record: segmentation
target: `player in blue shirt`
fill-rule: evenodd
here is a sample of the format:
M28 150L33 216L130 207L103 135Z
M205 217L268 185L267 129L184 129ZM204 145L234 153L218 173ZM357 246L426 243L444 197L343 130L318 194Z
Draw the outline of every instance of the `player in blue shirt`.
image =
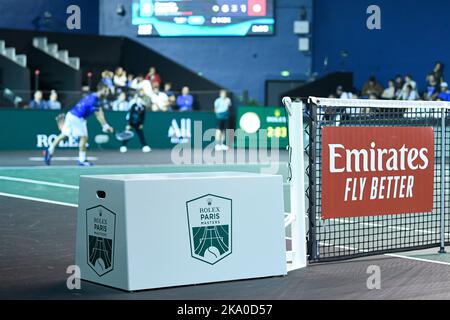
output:
M48 165L50 165L52 156L59 143L70 136L79 138L79 156L78 165L83 166L90 166L92 164L86 160L86 148L88 137L87 122L87 118L93 114L95 114L95 116L101 125L104 132L113 132L113 128L106 122L104 113L100 106L100 100L102 99L108 94L109 90L105 84L100 83L97 87L97 92L89 94L83 98L67 113L61 130L61 134L58 136L44 153L44 162Z

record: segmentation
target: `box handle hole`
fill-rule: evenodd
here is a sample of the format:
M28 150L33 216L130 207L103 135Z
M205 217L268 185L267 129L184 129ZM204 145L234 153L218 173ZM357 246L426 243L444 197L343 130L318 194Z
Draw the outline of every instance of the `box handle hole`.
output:
M98 190L96 193L98 198L100 199L104 199L106 196L106 192L104 191Z

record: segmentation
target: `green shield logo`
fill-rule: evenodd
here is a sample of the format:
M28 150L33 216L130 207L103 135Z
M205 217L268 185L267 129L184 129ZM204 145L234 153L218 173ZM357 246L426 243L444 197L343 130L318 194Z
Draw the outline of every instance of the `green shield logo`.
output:
M210 194L199 197L186 202L191 253L192 257L209 264L213 265L232 253L232 199Z
M100 205L99 205L86 210L86 223L87 237L86 241L87 245L87 260L88 264L93 270L100 277L114 269L114 248L116 216L114 212Z

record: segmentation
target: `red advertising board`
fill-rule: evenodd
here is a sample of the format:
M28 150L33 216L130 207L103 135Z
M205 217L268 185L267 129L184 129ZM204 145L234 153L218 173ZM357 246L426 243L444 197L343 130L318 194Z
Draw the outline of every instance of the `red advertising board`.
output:
M322 219L395 214L428 212L432 211L433 205L434 177L434 132L432 127L323 127L322 132Z

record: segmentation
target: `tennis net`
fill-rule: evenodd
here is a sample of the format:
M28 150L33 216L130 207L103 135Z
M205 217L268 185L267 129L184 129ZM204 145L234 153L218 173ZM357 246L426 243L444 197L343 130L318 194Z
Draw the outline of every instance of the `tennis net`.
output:
M307 227L307 249L310 262L315 262L345 259L369 255L418 249L440 246L442 251L449 238L450 230L448 201L450 190L450 120L447 114L448 104L444 102L414 102L400 101L328 99L311 97L303 102L306 127L304 134L308 135L308 143L305 147L307 185L306 189L308 226ZM371 199L370 182L366 184L366 191L351 191L360 186L360 181L352 185L350 176L359 170L359 180L366 178L386 182L389 177L380 177L386 172L363 173L364 162L360 168L347 164L351 173L343 176L351 182L340 187L339 182L327 182L328 177L336 177L327 172L332 157L334 161L340 161L341 155L336 153L331 157L328 151L345 145L346 137L356 145L361 142L361 135L368 135L367 142L373 149L376 145L389 145L397 141L401 153L401 147L413 149L408 143L421 143L422 132L430 132L431 147L434 151L428 177L417 170L410 175L417 175L411 178L415 183L411 188L411 199L407 199L409 186L405 186L404 199L392 192L391 199L386 200L386 188L379 191L385 193L382 201L377 195ZM367 162L367 172L379 165L382 172L390 149L383 150L379 161ZM420 158L412 151L413 156L406 155L407 159L391 159L391 164L401 160L405 162ZM414 203L424 209L429 202L429 209L419 212L410 206ZM427 179L430 183L430 190L420 188L424 180L419 179ZM289 123L289 130L304 130L293 123ZM387 207L377 207L380 201L387 203ZM401 137L406 134L407 137L402 147ZM361 154L350 153L354 160ZM371 155L371 148L367 147L367 156ZM423 127L425 131L415 130Z

